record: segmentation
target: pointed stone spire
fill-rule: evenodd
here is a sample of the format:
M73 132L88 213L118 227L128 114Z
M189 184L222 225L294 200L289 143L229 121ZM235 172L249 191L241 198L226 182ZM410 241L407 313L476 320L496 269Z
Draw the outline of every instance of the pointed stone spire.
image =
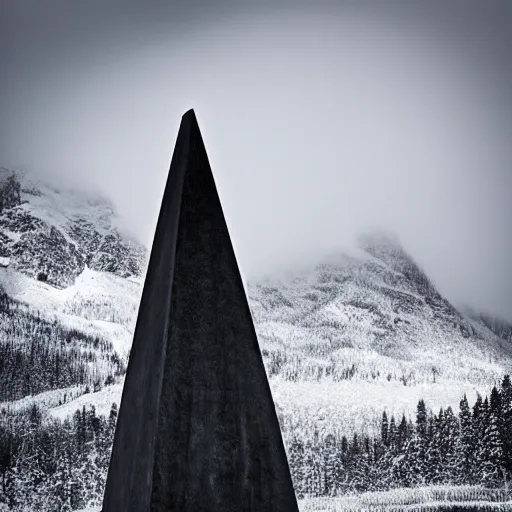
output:
M281 434L250 311L206 152L194 112L190 110L182 118L162 203L146 278L121 403L103 505L103 512L299 512Z

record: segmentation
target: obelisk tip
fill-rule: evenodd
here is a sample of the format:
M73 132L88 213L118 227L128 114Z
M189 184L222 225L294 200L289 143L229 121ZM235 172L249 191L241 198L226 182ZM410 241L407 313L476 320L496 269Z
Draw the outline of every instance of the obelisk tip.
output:
M182 120L184 120L188 118L195 119L196 117L194 110L195 109L190 109L184 113L182 117Z

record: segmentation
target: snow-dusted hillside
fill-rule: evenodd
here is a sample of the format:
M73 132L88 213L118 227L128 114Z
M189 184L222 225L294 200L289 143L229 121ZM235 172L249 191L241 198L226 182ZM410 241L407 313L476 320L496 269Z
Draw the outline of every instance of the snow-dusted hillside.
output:
M58 404L59 400L46 399L57 394L57 390L77 386L76 392L66 394L66 403L87 389L97 389L123 375L134 329L147 257L147 252L143 246L117 229L117 219L112 205L106 200L72 190L60 190L26 175L0 170L0 291L2 297L0 311L0 352L2 399L9 397L20 398L19 405L35 401L45 408Z
M289 276L250 283L246 287L298 494L325 496L330 492L317 486L318 482L334 482L335 471L329 465L336 453L343 453L346 478L380 467L383 473L365 483L404 484L400 474L383 483L386 454L373 465L356 450L373 442L374 456L383 450L382 429L385 409L390 430L402 440L394 461L414 460L413 424L420 399L437 413L441 407L447 412L428 417L432 425L448 425L464 394L477 411L488 403L476 400L478 392L484 395L512 369L512 326L489 315L458 310L445 300L396 239L376 233L362 237L358 247L332 254L317 265ZM0 171L0 415L4 422L0 427L0 449L7 447L21 427L20 444L7 471L8 493L0 494L0 507L8 496L31 496L30 507L35 510L50 499L75 500L74 508L100 507L117 412L122 392L126 360L131 345L148 255L142 246L116 229L115 211L107 201L74 191L61 190L21 175ZM41 470L33 456L49 440L52 447L46 455L48 486L36 483ZM347 482L337 475L336 488L352 492L360 480ZM303 501L304 510L320 510L326 503ZM73 480L80 487L66 489L65 483ZM32 445L25 449L25 436L32 436ZM73 471L62 480L60 471ZM332 439L337 440L337 451L333 450ZM490 434L485 428L477 436ZM66 460L73 452L77 460Z
M470 402L509 372L512 366L512 345L502 325L485 318L460 312L441 296L396 239L387 236L372 234L361 238L359 247L332 255L308 271L289 277L248 284L249 300L285 437L301 426L347 434L356 431L376 431L383 408L395 416L413 415L419 398L425 398L428 407L456 407L465 392ZM57 321L61 325L108 341L119 356L124 359L130 347L142 286L146 254L142 247L116 230L113 207L107 202L78 192L62 191L22 176L5 173L0 184L0 248L1 252L0 285L9 297L27 305L31 311ZM94 403L99 410L108 409L110 400L120 402L121 385L117 383L111 388L80 397L76 403L55 404L50 414L60 416L87 403Z
M473 404L478 392L485 393L511 369L512 345L482 324L460 313L442 297L395 240L378 238L379 247L369 245L369 238L358 249L335 255L304 274L292 278L248 284L250 301L268 374L285 437L299 430L350 434L355 431L377 432L383 409L398 418L403 414L414 416L417 403L422 397L431 408L451 406L455 411L464 393ZM82 397L77 406L88 400L100 410L107 409L111 398L119 402L121 387ZM94 301L95 289L91 288L89 300ZM107 288L113 293L117 285L113 283ZM66 409L71 411L75 404L68 404ZM119 284L127 285L126 280L119 280Z
M109 341L120 356L125 357L130 349L142 287L133 281L109 273L95 271L85 267L82 273L77 276L74 284L64 289L55 288L47 283L38 281L8 268L0 268L0 285L8 296L22 303L27 304L32 312L41 314L45 317L54 320L69 328L78 330L92 336L97 336Z
M132 275L140 276L145 266L146 251L138 242L119 231L115 225L115 213L110 201L72 190L59 189L25 174L15 174L5 169L0 169L0 253L3 265L60 288L70 286L86 266L94 270L111 272L124 277Z
M464 392L471 402L510 371L512 364L512 344L485 326L462 314L440 295L427 277L393 237L372 234L361 238L359 248L333 255L309 271L280 280L274 279L248 285L250 302L283 426L286 431L294 430L294 425L304 424L348 434L352 431L376 432L383 409L397 417L414 414L419 399L424 398L428 406L436 408L451 406L455 411Z

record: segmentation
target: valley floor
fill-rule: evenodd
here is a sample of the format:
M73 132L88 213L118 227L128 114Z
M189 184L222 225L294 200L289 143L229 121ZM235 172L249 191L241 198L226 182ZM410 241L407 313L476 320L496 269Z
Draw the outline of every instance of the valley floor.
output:
M302 425L311 430L317 429L323 435L334 432L351 437L354 432L374 435L380 432L380 424L383 410L387 412L389 419L392 415L399 421L403 414L408 418L415 418L418 401L423 398L429 409L437 410L441 407L445 409L450 406L454 411L458 411L461 398L465 393L471 407L474 403L478 393L485 395L488 391L487 386L478 387L467 382L455 381L444 381L412 386L406 386L397 382L369 382L361 380L349 380L333 383L325 379L319 382L310 381L294 382L286 381L279 378L271 378L270 383L274 400L279 413L283 431L294 431Z
M381 512L406 512L420 512L448 510L475 511L507 511L512 510L512 492L501 489L488 489L477 486L431 486L433 487L395 489L391 491L362 493L358 495L327 498L306 498L299 501L300 512L359 512L364 511Z
M512 491L506 491L502 489L488 489L476 486L435 486L430 487L399 489L383 492L370 492L352 496L324 498L306 498L298 501L300 512L361 512L365 511L378 512L422 512L452 510L489 512L500 511L512 511ZM100 512L99 509L86 508L76 512Z

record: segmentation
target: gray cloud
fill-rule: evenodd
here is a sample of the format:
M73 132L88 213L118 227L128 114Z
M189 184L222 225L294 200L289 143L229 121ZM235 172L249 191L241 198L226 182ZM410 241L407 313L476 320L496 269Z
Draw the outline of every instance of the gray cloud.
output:
M150 243L181 113L192 107L196 109L241 265L247 278L314 259L337 246L350 243L359 230L378 225L394 230L447 297L512 318L511 222L512 216L512 72L510 64L512 15L509 2L314 2L265 3L226 2L134 2L64 1L3 0L0 11L0 163L96 185L113 198L127 222L146 243Z

